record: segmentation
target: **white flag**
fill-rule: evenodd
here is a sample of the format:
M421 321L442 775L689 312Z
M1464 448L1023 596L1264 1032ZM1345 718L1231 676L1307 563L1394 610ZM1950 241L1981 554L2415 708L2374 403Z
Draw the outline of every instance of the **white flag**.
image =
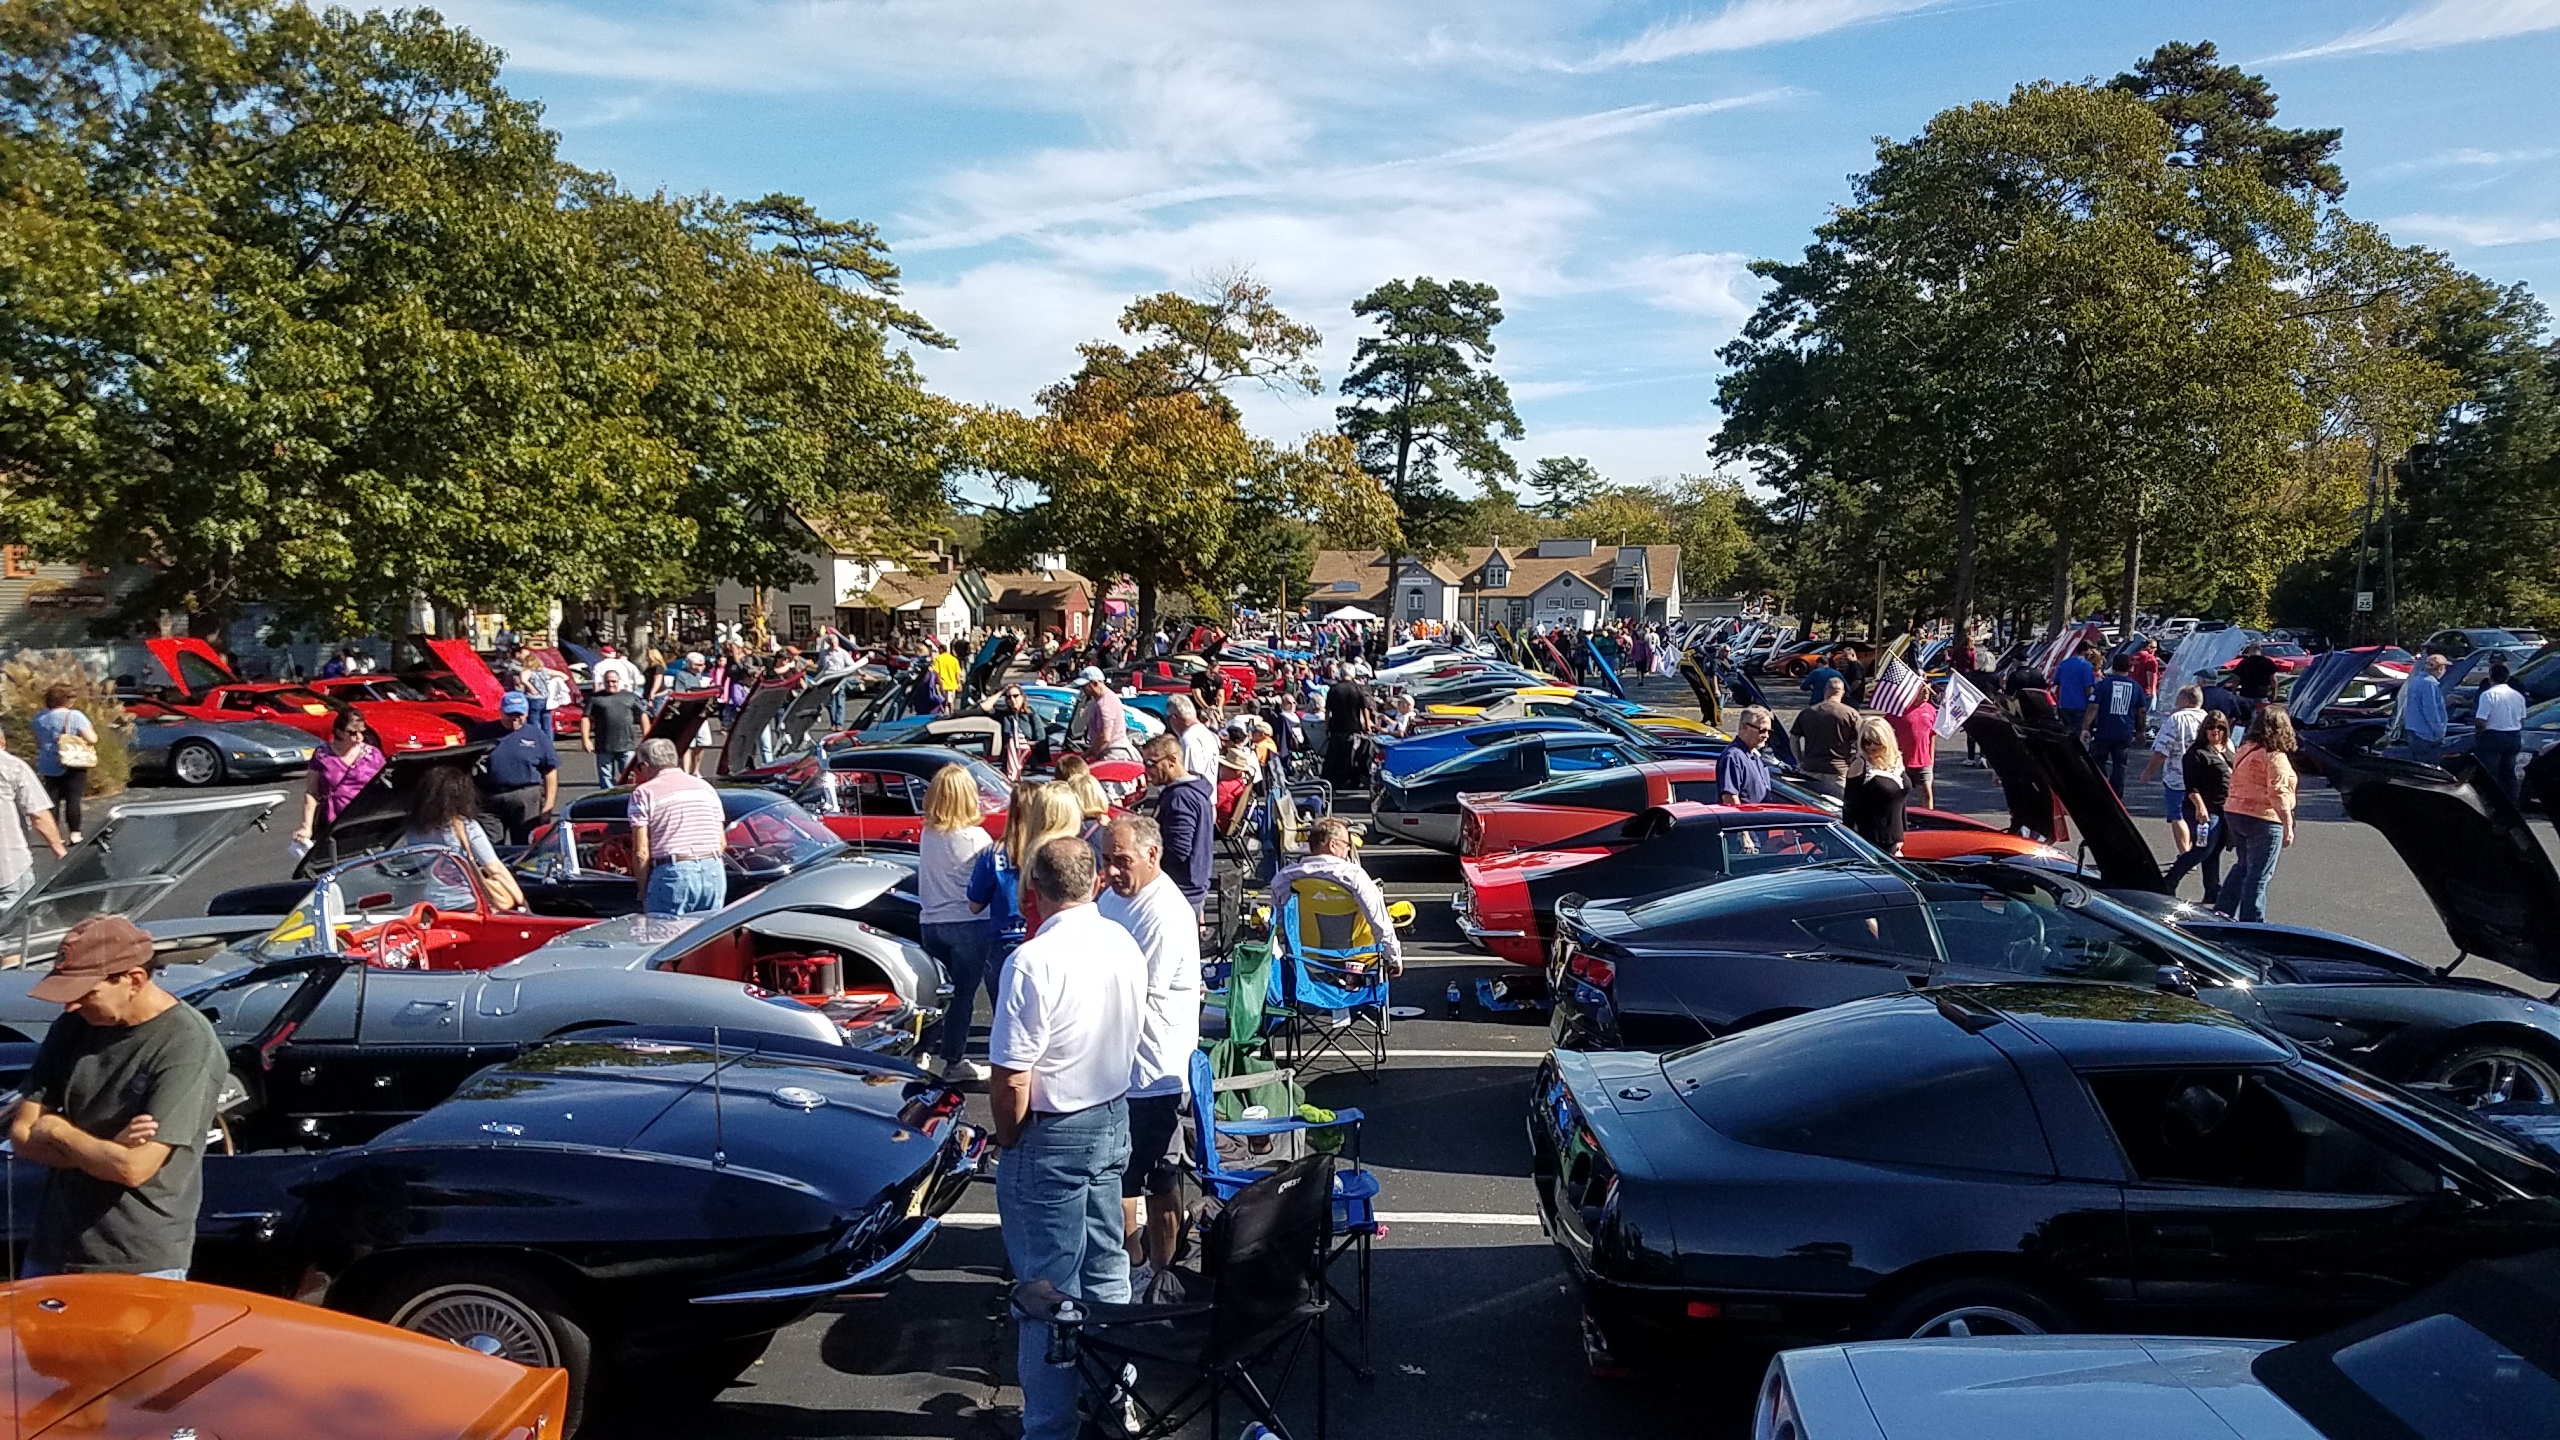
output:
M1944 699L1938 710L1935 732L1940 737L1950 737L1959 732L1965 720L1986 703L1984 694L1961 673L1951 671L1945 683Z

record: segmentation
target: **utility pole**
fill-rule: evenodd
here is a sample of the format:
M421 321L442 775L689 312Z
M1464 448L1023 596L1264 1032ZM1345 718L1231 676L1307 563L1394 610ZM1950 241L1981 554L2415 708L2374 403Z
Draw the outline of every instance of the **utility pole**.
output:
M2351 642L2362 639L2366 612L2363 598L2366 594L2367 562L2375 519L2375 510L2381 471L2379 436L2369 437L2369 469L2364 508L2356 551L2356 572L2350 598L2351 604L2348 637Z
M2381 479L2380 515L2382 580L2388 623L2388 640L2394 647L2401 643L2397 605L2396 570L2394 550L2393 504L2392 482L2399 465L2409 463L2405 454L2401 461L2380 471Z

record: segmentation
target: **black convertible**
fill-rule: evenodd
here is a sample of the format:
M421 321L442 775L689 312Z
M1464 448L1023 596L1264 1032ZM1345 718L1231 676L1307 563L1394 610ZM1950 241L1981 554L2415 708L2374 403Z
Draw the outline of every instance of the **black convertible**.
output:
M1665 1056L1554 1054L1541 1070L1528 1116L1541 1217L1584 1291L1589 1352L1597 1365L1747 1360L1773 1346L1854 1338L2016 1334L2086 1329L2273 1337L2306 1334L2387 1305L2470 1261L2560 1245L2560 1176L2549 1150L2326 1060L2204 1004L2116 985L2010 984L1885 996L1794 1018Z
M766 1033L618 1027L530 1045L487 1047L486 1066L455 1084L449 1057L429 1057L412 1076L388 1048L367 1058L410 1116L354 1114L300 1072L291 1034L360 962L332 954L270 964L189 997L213 1011L244 989L300 977L258 1038L238 1046L208 1151L193 1278L318 1302L523 1362L570 1371L572 1423L613 1391L672 1401L707 1398L754 1362L776 1332L827 1299L872 1292L912 1266L985 1157L982 1133L958 1120L962 1097L902 1063ZM39 1167L13 1166L14 1216L31 1225L43 1179ZM0 1045L0 1067L14 1085L36 1046ZM441 1084L421 1114L407 1098Z

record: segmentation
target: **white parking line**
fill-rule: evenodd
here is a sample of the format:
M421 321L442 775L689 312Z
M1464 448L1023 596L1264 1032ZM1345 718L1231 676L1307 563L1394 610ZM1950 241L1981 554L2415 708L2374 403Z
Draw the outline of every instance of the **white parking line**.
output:
M1389 1050L1390 1061L1400 1058L1448 1059L1502 1059L1526 1061L1540 1061L1547 1058L1548 1052L1543 1050L1445 1049L1410 1049L1395 1047Z

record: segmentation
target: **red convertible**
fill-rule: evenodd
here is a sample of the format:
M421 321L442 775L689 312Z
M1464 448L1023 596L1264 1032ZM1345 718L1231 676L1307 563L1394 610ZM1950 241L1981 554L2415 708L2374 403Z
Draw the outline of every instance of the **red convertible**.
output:
M180 637L147 639L144 645L172 679L154 699L166 708L201 720L267 720L326 739L341 708L352 708L363 718L376 744L389 753L433 751L462 745L464 728L431 706L411 702L353 698L334 702L308 686L286 682L247 682L240 679L223 656L200 638Z

